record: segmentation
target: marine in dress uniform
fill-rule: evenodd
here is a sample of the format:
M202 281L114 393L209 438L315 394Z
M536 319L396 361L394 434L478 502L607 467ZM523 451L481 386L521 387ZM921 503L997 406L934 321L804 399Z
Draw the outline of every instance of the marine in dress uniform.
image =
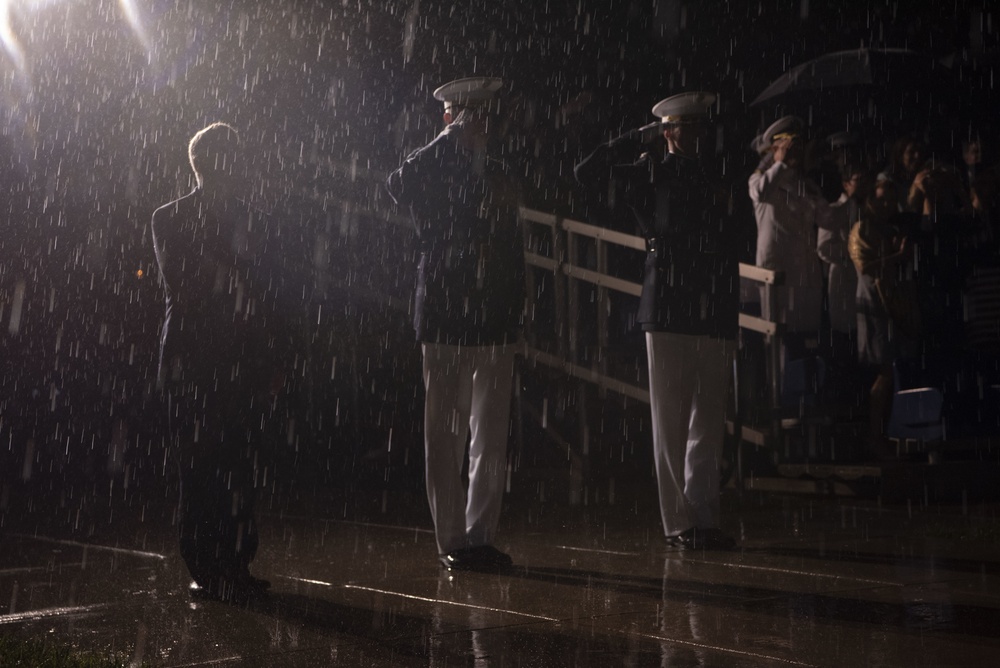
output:
M627 205L648 242L638 320L646 334L655 463L662 523L668 544L690 549L730 549L736 542L718 529L720 464L724 432L728 374L737 333L739 296L737 244L732 212L733 194L722 186L711 165L712 151L709 112L717 97L709 92L690 92L670 97L653 106L653 114L662 120L603 144L576 166L575 173L580 184L607 193L609 181L615 185L615 201ZM666 151L653 143L661 134L666 141Z
M455 80L438 88L433 96L444 104L445 129L426 146L412 153L388 179L387 189L395 201L409 210L419 239L420 251L414 309L415 334L422 344L425 397L426 486L440 561L447 568L461 570L493 570L511 565L510 557L494 547L506 477L509 419L514 363L525 304L523 250L518 215L518 188L494 145L497 97L502 80L482 77ZM468 487L463 486L461 474L468 438Z
M793 345L795 336L817 338L821 324L823 280L822 268L817 253L817 228L830 229L834 227L832 210L816 184L801 172L803 122L795 116L785 116L768 127L761 136L759 151L763 156L761 163L748 180L749 193L754 206L758 229L756 263L760 267L784 272L784 284L777 288L777 304L772 306L772 317L784 324L786 332L794 336L786 338L786 344Z

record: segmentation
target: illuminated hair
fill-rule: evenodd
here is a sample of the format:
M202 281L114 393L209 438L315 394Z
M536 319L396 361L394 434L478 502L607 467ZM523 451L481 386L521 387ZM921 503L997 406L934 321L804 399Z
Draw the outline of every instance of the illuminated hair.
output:
M203 184L203 176L207 173L220 172L226 165L218 163L219 155L232 150L238 144L239 132L232 126L222 122L215 122L197 132L190 141L188 147L188 154L190 163L199 184Z

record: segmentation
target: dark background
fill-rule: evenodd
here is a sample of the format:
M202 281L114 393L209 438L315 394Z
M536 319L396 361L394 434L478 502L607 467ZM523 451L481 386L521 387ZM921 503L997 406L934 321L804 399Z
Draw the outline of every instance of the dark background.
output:
M413 278L413 248L407 219L392 207L381 183L407 152L427 142L440 126L440 109L430 92L449 79L476 74L505 77L508 155L524 171L529 206L587 217L592 207L572 185L572 164L599 141L652 120L649 109L659 99L688 89L709 89L720 93L721 153L733 182L743 181L755 165L749 139L788 108L747 104L786 69L824 53L863 46L912 48L943 72L931 99L915 103L892 84L840 98L842 108L823 99L795 110L811 118L816 136L843 129L849 117L880 144L907 130L924 134L940 159L958 160L960 140L974 127L990 136L996 112L997 17L986 2L921 3L784 1L734 2L637 1L490 2L197 2L193 0L123 0L111 2L21 2L9 11L12 35L0 56L0 211L0 447L0 514L32 513L43 523L53 500L70 514L109 491L172 486L153 382L162 305L148 225L153 208L191 189L185 142L209 121L223 120L237 125L264 180L261 192L280 218L289 251L285 267L313 291L300 316L310 336L299 393L297 430L275 452L276 494L292 499L319 489L395 485L420 489L422 472L420 354L412 339L407 310ZM627 437L627 417L601 427L628 441L635 471L650 474L644 435ZM531 456L566 462L557 447ZM853 113L870 98L879 103L862 114ZM556 397L551 403L556 416L568 400Z

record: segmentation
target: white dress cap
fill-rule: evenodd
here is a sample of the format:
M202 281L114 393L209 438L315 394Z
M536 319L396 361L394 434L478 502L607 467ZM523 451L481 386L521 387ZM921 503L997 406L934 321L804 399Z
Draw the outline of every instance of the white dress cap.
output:
M771 147L776 136L784 134L801 134L805 128L805 124L800 117L792 115L787 115L780 118L769 126L759 137L759 142L755 140L756 144L756 150L761 154L768 151Z
M770 125L763 133L764 140L770 145L778 135L787 134L801 134L805 127L804 121L799 117L792 115L787 115L779 119Z
M489 77L470 77L452 81L441 86L433 92L433 97L447 105L452 104L465 105L481 103L492 98L503 85L502 79Z
M672 96L658 102L652 109L652 114L660 118L665 123L682 122L693 117L703 117L708 115L710 107L714 104L717 97L714 93L703 91L693 91Z

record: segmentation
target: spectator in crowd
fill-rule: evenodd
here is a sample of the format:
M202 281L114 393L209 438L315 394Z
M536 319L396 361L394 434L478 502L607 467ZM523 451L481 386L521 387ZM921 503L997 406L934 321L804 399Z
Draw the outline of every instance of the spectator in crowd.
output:
M986 144L979 134L974 134L962 142L962 156L964 168L959 172L963 185L967 193L974 221L975 232L978 249L977 255L983 257L986 247L995 252L995 245L999 237L997 227L999 222L997 213L998 197L1000 193L1000 180L995 169L986 161Z
M912 351L914 340L919 336L920 315L910 271L910 243L901 226L896 185L886 174L880 173L876 179L874 190L866 202L859 221L853 225L849 236L848 251L857 273L857 333L859 362L875 373L869 397L869 447L871 454L879 458L887 458L892 456L885 433L891 411L893 388L893 362L902 353Z
M867 176L863 168L854 164L845 164L841 169L842 194L832 205L832 228L817 230L817 251L826 266L827 308L830 332L831 369L837 379L835 385L840 391L848 388L848 380L853 373L857 357L855 337L857 326L856 294L857 288L857 273L848 252L848 240L852 226L860 220L862 208L870 189Z
M926 156L926 148L923 142L911 135L904 135L894 142L890 151L889 163L883 171L893 183L896 189L904 199L900 202L900 206L909 206L906 198L916 177L924 167ZM914 210L912 207L907 210Z
M930 160L925 163L911 181L904 209L922 215L927 223L933 223L932 219L945 215L954 215L971 212L971 204L968 192L963 188L958 171L948 164Z

